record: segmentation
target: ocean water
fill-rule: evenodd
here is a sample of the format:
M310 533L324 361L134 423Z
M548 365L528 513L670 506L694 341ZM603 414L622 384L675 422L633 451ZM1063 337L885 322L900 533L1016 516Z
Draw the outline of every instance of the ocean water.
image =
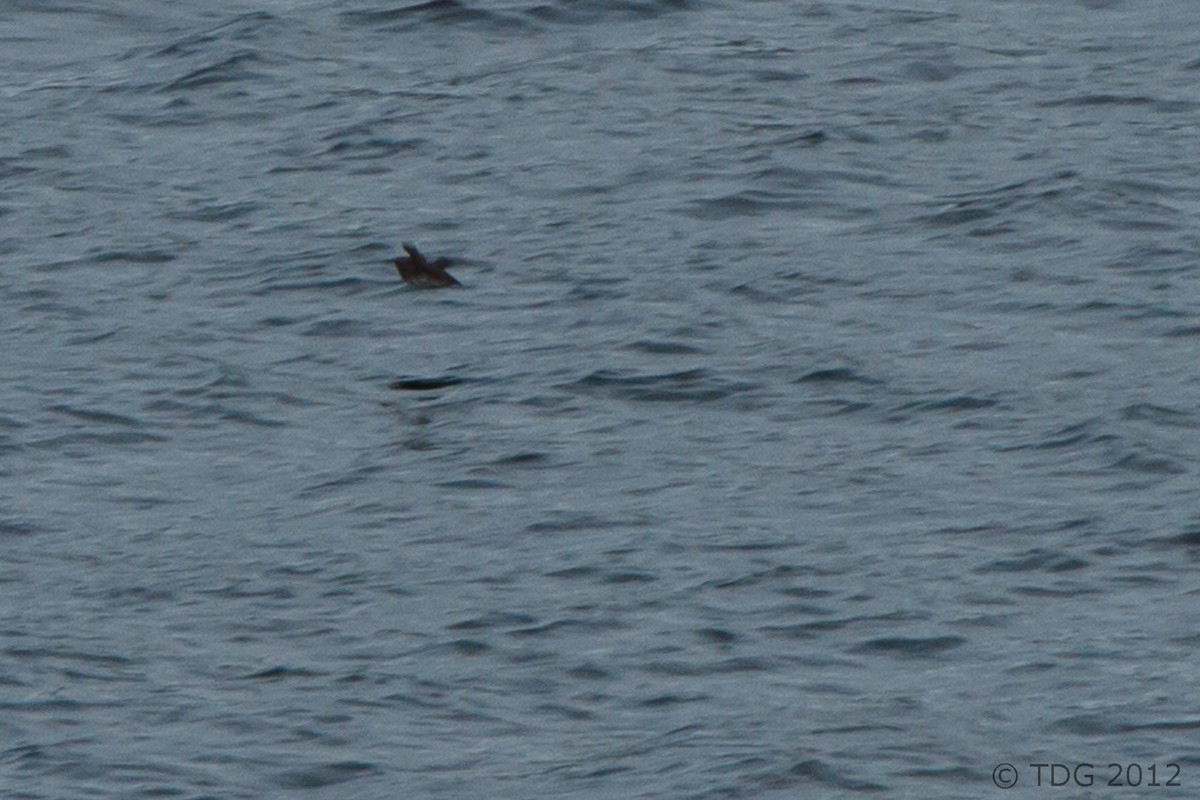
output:
M0 0L0 793L6 798L908 798L1194 796L1200 783L1200 502L1200 284L1199 5L1125 0L735 2L731 0L482 0L202 3ZM401 285L390 263L404 240L455 259L464 290L416 291Z

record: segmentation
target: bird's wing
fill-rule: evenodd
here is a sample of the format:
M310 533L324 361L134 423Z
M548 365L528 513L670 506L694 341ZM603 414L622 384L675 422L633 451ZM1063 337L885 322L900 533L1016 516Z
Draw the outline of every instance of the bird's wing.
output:
M409 255L417 265L423 267L427 265L425 257L417 250L416 246L410 243L403 243L402 247Z

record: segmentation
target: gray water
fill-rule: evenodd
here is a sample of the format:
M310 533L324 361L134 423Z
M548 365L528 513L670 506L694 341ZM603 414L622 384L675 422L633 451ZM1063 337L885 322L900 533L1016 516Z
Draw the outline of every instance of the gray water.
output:
M147 3L128 0L0 0L0 787L5 798L660 798L1194 796L1200 783L1198 439L1200 4L1119 0L736 2L732 0L498 0ZM455 259L464 290L416 291L401 285L389 261L405 240ZM1096 764L1094 786L1038 787L1032 763ZM1109 788L1113 762L1171 778L1182 788ZM1007 761L1020 773L1015 790L995 789L992 769Z

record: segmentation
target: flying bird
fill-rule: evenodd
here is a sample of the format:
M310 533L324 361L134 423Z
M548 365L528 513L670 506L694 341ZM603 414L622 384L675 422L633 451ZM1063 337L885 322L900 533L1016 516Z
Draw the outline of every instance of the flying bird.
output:
M445 270L453 263L450 259L443 257L436 258L431 262L410 243L404 243L402 247L408 255L394 259L394 263L402 280L408 285L418 288L440 288L463 285L458 281Z

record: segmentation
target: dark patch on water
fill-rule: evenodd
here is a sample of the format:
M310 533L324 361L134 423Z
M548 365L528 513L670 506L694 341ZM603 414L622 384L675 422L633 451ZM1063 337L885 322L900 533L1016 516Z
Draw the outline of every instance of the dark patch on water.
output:
M355 319L335 319L331 320L323 320L312 324L301 332L301 336L347 338L360 338L371 329L370 323Z
M451 375L433 377L413 377L397 379L388 384L389 389L404 391L433 391L463 384L465 379Z
M236 82L252 81L263 77L263 73L249 69L248 65L263 64L263 60L256 52L247 50L235 54L211 64L192 71L170 82L162 88L162 92L174 92L190 90Z
M550 2L536 5L526 11L529 16L540 21L561 24L596 24L630 19L634 20L653 19L664 15L687 10L693 7L695 0L589 0L585 3L578 0L553 0Z
M786 193L757 190L750 190L736 194L693 201L683 211L686 215L698 220L719 221L750 216L757 216L777 211L797 211L811 206L811 201Z
M48 409L86 422L100 424L133 427L141 427L145 424L134 418L109 412L74 408L64 405L53 405Z
M1187 474L1189 469L1174 458L1160 457L1138 453L1132 453L1111 464L1109 468L1153 475L1178 475Z
M0 519L0 537L9 536L29 536L39 531L40 527L33 523L21 520Z
M966 643L965 639L956 636L924 637L881 637L869 640L853 648L852 652L868 654L884 654L902 657L923 658L939 656Z
M133 251L103 251L94 256L92 260L98 264L120 262L138 264L158 264L172 262L178 257L174 254L154 249Z
M481 616L469 618L447 626L447 630L486 630L494 628L505 628L513 626L528 626L533 624L537 619L527 614L508 612L492 612Z
M753 390L757 386L747 382L736 382L720 378L705 369L694 369L685 371L652 375L632 375L611 370L599 370L573 383L560 387L588 393L597 393L621 399L642 402L710 402Z
M924 401L909 403L897 407L896 412L914 411L921 412L940 412L944 411L955 412L975 411L990 408L997 405L998 401L986 398L980 398L967 395L961 395L938 400Z
M208 52L214 43L233 41L258 41L266 28L278 18L264 11L256 11L237 16L226 22L199 33L188 35L151 53L154 57L185 56Z
M1000 559L975 569L977 573L1000 572L1045 572L1054 573L1074 571L1086 568L1090 564L1086 561L1066 554L1046 550L1036 549L1010 559Z
M551 456L545 453L525 452L499 458L492 462L494 466L507 467L542 467L549 466L551 460Z
M809 759L795 764L783 774L764 776L760 781L764 789L774 791L799 788L805 786L814 786L845 791L862 792L887 792L888 786L856 778L819 759Z
M625 345L625 349L651 354L664 355L678 355L697 354L704 351L692 346L676 342L642 340Z
M305 678L320 677L322 673L306 669L279 665L245 675L243 679L250 680L279 681L292 678Z
M192 210L169 213L169 217L176 219L202 222L219 223L235 220L254 214L263 208L261 204L254 202L237 202L233 203L222 203L198 204Z
M311 790L345 783L364 778L382 774L382 770L374 764L366 762L346 761L315 765L282 773L276 777L275 782L280 788L295 790Z
M359 9L339 12L338 16L341 22L348 26L364 26L390 31L403 31L423 25L470 25L492 30L529 27L529 22L515 15L496 12L479 8L480 3L455 0L428 0L427 2L415 3L382 10Z
M858 383L877 384L881 381L869 378L848 367L815 370L804 375L797 379L796 383Z

